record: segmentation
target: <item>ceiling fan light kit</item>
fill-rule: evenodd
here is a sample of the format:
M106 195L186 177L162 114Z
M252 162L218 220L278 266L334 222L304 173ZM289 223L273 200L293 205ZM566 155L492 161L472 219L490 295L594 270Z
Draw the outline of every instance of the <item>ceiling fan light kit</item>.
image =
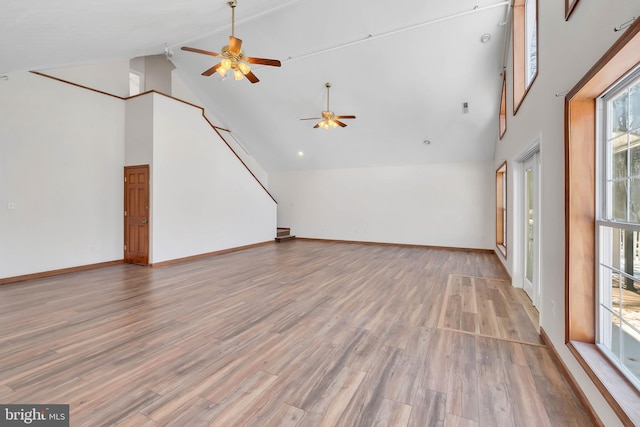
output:
M313 128L321 128L327 131L329 128L344 127L348 126L339 119L354 119L357 117L354 115L343 115L337 116L330 110L329 105L329 90L332 84L328 82L324 84L327 89L327 107L326 111L322 111L322 117L312 118L305 118L300 120L321 120Z
M212 56L222 58L220 62L202 73L203 76L209 76L216 72L224 77L229 70L233 70L234 80L241 80L244 76L252 83L257 83L259 80L251 70L250 64L255 64L280 67L281 63L279 60L249 57L245 55L242 49L242 40L235 37L235 8L238 2L234 0L227 3L232 11L232 33L229 39L229 44L222 48L222 53L218 53L184 46L180 49L184 50Z

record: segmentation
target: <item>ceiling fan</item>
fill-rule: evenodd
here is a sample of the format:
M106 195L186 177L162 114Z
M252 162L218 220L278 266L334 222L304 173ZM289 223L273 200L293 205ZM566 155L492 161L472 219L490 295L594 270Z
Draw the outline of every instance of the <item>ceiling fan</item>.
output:
M331 85L328 81L325 85L327 89L327 107L326 111L322 111L322 117L312 118L304 118L300 120L321 120L313 128L322 128L326 130L330 127L335 128L338 126L342 127L346 127L347 125L338 119L354 119L357 117L354 115L344 115L336 116L329 108L329 92Z
M229 45L222 47L222 53L218 53L190 47L181 47L182 50L223 58L219 63L201 73L204 76L209 76L216 72L224 77L229 69L233 70L235 80L240 80L244 76L252 83L257 83L259 80L251 70L249 64L255 64L280 67L282 63L278 60L249 57L245 56L241 48L242 44L242 40L234 37L235 23L235 8L238 2L234 0L227 3L230 7L232 11L232 33L229 39Z

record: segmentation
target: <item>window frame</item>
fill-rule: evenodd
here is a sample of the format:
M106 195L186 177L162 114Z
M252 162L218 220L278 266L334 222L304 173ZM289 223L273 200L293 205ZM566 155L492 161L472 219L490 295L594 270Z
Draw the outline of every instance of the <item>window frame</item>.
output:
M637 146L632 145L629 137L635 129L627 129L624 134L626 143L623 149L625 161L624 174L618 169L612 170L616 149L608 145L624 135L619 135L611 138L613 131L613 115L615 108L612 103L623 94L629 92L629 87L640 85L640 65L621 78L596 101L597 109L596 118L599 130L596 135L596 248L597 270L596 274L597 286L596 295L597 301L596 306L597 310L596 343L602 348L604 353L640 392L640 378L636 377L624 367L623 361L604 342L614 340L610 329L612 320L618 317L621 329L626 322L622 313L613 311L614 301L611 287L615 282L614 277L618 275L618 288L620 293L625 286L621 282L631 281L638 283L639 279L626 268L621 270L622 257L627 268L630 255L633 269L633 246L637 245L640 226L637 215L631 213L631 197L634 192L630 181L639 179L638 170L632 171L633 157L638 155ZM615 204L616 182L625 182L624 218L616 213ZM621 332L618 336L618 351L623 349ZM620 246L624 240L625 254L620 255ZM640 333L633 325L627 323L628 327ZM634 222L632 215L637 218Z
M627 30L565 97L565 226L565 342L572 353L623 423L628 424L640 424L640 408L637 404L640 393L609 359L597 344L597 326L596 305L598 301L596 271L596 211L597 207L596 192L596 144L599 127L597 119L597 100L612 86L640 64L640 20L636 20Z
M502 85L500 105L499 116L499 139L502 140L507 130L507 116L506 109L507 111L506 98L506 72L503 72L503 80Z
M539 25L538 0L515 0L513 8L512 56L513 62L513 113L515 116L538 75L539 71ZM527 67L528 65L526 35L527 37L527 21L526 6L528 1L535 1L535 13L536 45L535 49L536 53L536 69L530 81L527 84Z
M578 0L565 0L565 21L568 20L575 7L578 2Z
M507 205L508 201L507 184L507 161L505 161L496 169L496 247L506 260L507 257Z

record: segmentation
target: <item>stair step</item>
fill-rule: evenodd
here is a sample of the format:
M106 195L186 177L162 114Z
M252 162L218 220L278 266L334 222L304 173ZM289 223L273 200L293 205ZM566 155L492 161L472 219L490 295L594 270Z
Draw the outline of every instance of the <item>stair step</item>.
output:
M290 228L284 228L280 227L282 228L277 228L277 236L285 236L290 235Z
M291 235L287 234L288 235L278 236L275 238L276 242L280 242L284 240L290 240L295 239L295 235Z

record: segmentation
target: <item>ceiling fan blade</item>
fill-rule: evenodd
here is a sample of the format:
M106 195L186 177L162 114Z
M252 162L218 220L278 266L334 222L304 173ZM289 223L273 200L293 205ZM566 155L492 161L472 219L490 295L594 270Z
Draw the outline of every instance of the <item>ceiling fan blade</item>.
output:
M219 63L204 71L201 75L206 76L211 76L221 65L221 63Z
M237 56L240 53L242 44L242 40L237 38L233 36L230 36L229 46L229 50L232 54Z
M318 123L313 127L315 128L319 128L320 127L320 123Z
M335 120L334 118L334 122L338 124L338 125L342 127L346 127L347 125L344 123L338 120Z
M341 116L336 116L333 118L338 119L354 119L357 117L354 115L343 115Z
M322 120L322 118L320 117L316 118L302 118L299 120Z
M246 57L245 60L250 63L253 64L257 64L271 66L279 67L281 66L281 62L279 60L260 58Z
M200 49L188 47L181 47L182 50L198 53L208 55L217 57L221 57L221 55L217 53Z
M256 75L252 73L254 72L249 71L249 72L245 74L245 76L251 83L255 83L259 82L259 80Z

